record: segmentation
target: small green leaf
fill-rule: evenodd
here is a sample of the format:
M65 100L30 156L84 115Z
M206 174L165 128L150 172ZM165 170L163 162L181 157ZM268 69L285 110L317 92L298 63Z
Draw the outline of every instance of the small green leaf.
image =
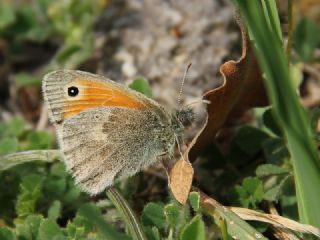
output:
M288 170L283 168L276 165L270 164L262 164L264 165L260 165L256 170L256 175L259 177L264 177L272 175L276 175L287 174L290 172Z
M8 2L5 1L1 1L0 6L0 36L5 29L7 27L15 21L15 15L13 7L13 5Z
M37 131L39 132L30 132L27 137L27 142L29 143L26 149L26 150L41 149L49 149L52 147L54 140L53 136L47 132L41 131Z
M164 209L164 213L167 221L169 225L174 226L178 225L180 221L180 214L181 210L179 208L176 204L171 203L171 204L166 205Z
M251 207L249 206L256 208L256 204L262 200L264 195L263 186L262 182L259 178L248 177L243 180L241 187L240 185L235 186L235 190L238 196L238 199L243 207Z
M15 78L17 86L19 87L30 86L40 86L41 84L41 80L29 74L25 73L18 73L20 74L16 74Z
M192 207L195 212L198 212L200 208L200 196L198 192L191 192L189 195L189 201Z
M74 224L70 222L69 222L66 228L67 235L72 239L78 239L85 236L85 231L84 227L78 227Z
M278 198L281 192L282 185L281 187L281 185L278 185L274 186L274 187L267 190L266 191L263 198L266 200L271 201L277 201Z
M15 234L13 230L7 227L0 227L0 239L3 240L15 240L17 239Z
M310 20L306 18L302 18L298 23L294 34L294 47L297 52L302 60L307 62L313 60L314 55L313 55L316 48L320 41L320 36L319 32L320 32L319 26L318 26L313 22Z
M45 219L40 225L39 234L39 239L54 240L66 239L62 231L58 225L57 223L52 220L48 219Z
M84 215L82 212L81 207L79 211L78 212L77 216L73 219L73 222L72 222L75 227L76 228L78 229L79 228L83 230L84 234L88 234L90 232L94 231L94 222L91 222L87 217L82 215ZM70 226L70 230L74 231L77 229L72 230L72 228L74 227Z
M159 230L157 227L151 227L147 226L149 227L145 227L145 233L148 240L161 240L161 238Z
M238 132L233 141L238 145L240 149L247 153L251 155L254 155L259 152L262 148L262 144L265 140L269 138L268 134L267 134L263 131L257 128L249 126L243 126Z
M180 240L204 240L206 239L205 234L205 225L200 215L197 215L187 224L186 225L181 232L180 236Z
M269 178L265 180L264 185L265 192L263 197L265 200L272 201L278 201L278 200L287 181L292 175L289 175L288 173L285 175L278 175L270 177Z
M21 183L20 186L20 192L16 205L16 210L20 218L23 218L35 212L35 208L36 204L37 201L40 196L40 189L42 185L43 179L44 181L44 176L36 174L32 174L23 178Z
M130 84L129 83L129 88L130 88L141 93L150 98L152 97L152 90L149 84L145 79L140 78L135 80Z
M166 224L165 219L164 211L164 207L162 205L154 203L150 202L152 203L149 203L144 207L142 215L142 221L145 226L155 226L159 228L160 229L164 228Z
M53 198L55 198L62 197L66 189L66 180L65 178L51 177L47 179L44 186L44 189L47 195Z
M3 155L16 152L18 149L18 140L15 138L5 138L1 140L0 141L0 155Z
M61 209L61 202L57 200L55 200L51 205L49 209L48 210L48 218L54 221L55 221L59 218Z
M81 193L80 189L76 186L74 184L73 180L69 178L67 180L67 190L63 195L63 200L68 203L73 203L71 202L76 201L79 197Z
M14 118L9 121L10 122L4 123L6 122L0 122L0 138L9 137L18 137L23 133L24 129L24 121L20 118Z
M21 219L17 219L16 222L17 227L16 231L19 238L20 239L39 239L39 231L40 225L41 223L44 219L42 215L33 215L33 214L26 217L26 219L21 222ZM17 223L20 222L19 224Z
M243 180L243 186L246 190L248 193L252 194L253 197L258 200L261 200L263 196L263 188L262 183L259 179L250 177L248 177Z
M25 223L27 223L30 229L34 239L36 239L38 238L40 225L44 219L42 215L30 215L25 219Z

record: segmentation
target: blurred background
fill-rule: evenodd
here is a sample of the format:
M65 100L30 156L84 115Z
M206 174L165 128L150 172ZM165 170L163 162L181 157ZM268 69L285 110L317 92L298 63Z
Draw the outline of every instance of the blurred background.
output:
M219 67L225 58L237 58L241 51L241 43L238 30L233 18L233 11L228 1L219 1L203 0L199 2L175 1L109 1L105 0L83 1L50 1L46 0L28 1L8 1L2 0L0 11L0 32L1 40L0 44L1 58L0 72L1 106L1 119L10 118L10 115L22 115L29 123L37 125L41 114L42 99L39 88L43 75L49 71L65 68L70 69L79 69L104 75L116 81L126 84L138 77L144 77L152 86L154 98L172 108L177 102L177 96L183 75L188 63L192 61L192 67L188 75L184 90L184 96L188 102L199 99L204 92L220 83Z
M137 78L145 78L151 86L154 98L169 109L177 108L177 97L184 72L191 61L192 65L185 83L182 99L184 104L199 100L203 93L221 84L220 65L228 60L237 60L241 55L241 39L240 32L236 23L233 5L227 0L199 0L195 1L179 0L166 1L160 0L54 0L0 0L0 155L34 149L53 149L57 148L54 132L48 121L41 94L41 79L48 72L59 69L78 69L100 74L127 85ZM50 165L31 163L0 173L0 225L12 224L14 216L28 215L33 211L45 212L59 205L65 212L64 216L58 218L63 227L69 219L73 218L80 203L88 201L89 197L79 192L73 185L71 177L65 173L63 164L57 163ZM317 0L294 1L294 27L293 31L294 47L292 68L294 73L294 80L304 105L308 108L318 107L320 103L320 51L319 40L320 7ZM216 161L195 165L197 175L194 180L205 191L228 203L235 203L230 198L230 190L243 178L225 171L221 163L227 161L219 149L214 148ZM125 181L122 185L124 195L131 199L134 209L141 211L145 202L167 199L167 183L164 176L151 169L145 176L137 175L134 183ZM30 183L35 186L41 186L42 192L35 199L29 190L32 211L15 206L16 202L23 204L21 189L23 185L30 187ZM287 1L277 1L284 35L288 32ZM233 156L228 156L230 169L237 168L239 163L234 163L232 158L236 156L242 159L239 164L248 164L252 157L235 151ZM296 216L296 210L288 211L288 216ZM207 179L214 179L214 186ZM218 168L223 172L213 172Z

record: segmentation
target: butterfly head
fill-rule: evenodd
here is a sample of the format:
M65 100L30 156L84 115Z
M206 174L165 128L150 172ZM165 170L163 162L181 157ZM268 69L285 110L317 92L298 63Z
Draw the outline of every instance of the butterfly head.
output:
M195 116L194 112L191 107L187 107L176 111L173 115L173 125L175 132L181 132L185 129L191 126L194 120Z

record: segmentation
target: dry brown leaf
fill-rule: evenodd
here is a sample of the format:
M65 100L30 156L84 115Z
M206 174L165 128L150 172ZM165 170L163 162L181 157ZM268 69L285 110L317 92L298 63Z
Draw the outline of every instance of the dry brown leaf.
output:
M302 239L301 238L296 236L291 230L285 229L275 228L277 227L272 226L271 229L273 232L273 234L276 239L287 240L304 240Z
M171 169L169 175L169 186L173 195L178 202L182 204L185 204L188 198L189 193L191 188L193 178L193 174L194 172L191 163L183 159L179 159L174 165Z
M251 108L259 106L266 106L268 102L263 82L262 75L260 71L259 66L254 56L253 51L244 26L238 21L242 35L242 41L243 45L241 58L237 61L228 61L219 68L223 78L223 84L219 87L205 93L204 98L212 103L207 106L208 118L208 123L201 133L194 146L190 152L189 157L192 162L204 148L211 142L222 127L238 118L242 116L245 111Z
M188 198L192 183L194 171L192 166L188 158L188 154L190 150L197 140L198 137L201 133L203 129L207 124L208 117L206 120L202 128L193 139L184 153L184 156L173 165L170 169L167 165L166 168L165 166L169 181L168 183L173 195L178 202L182 204L185 204Z
M272 233L275 237L275 238L283 240L302 240L302 238L298 237L292 230L281 228L276 227L272 225L270 228L272 232ZM268 202L268 205L267 203L269 213L275 215L279 215L279 214L276 208L272 202Z
M304 224L299 223L295 221L278 215L270 214L263 213L249 209L236 207L230 207L230 211L231 210L243 219L246 220L251 220L269 223L277 227L287 229L298 232L305 233L313 234L319 237L320 237L320 229L317 228L310 225Z
M320 229L307 224L302 224L293 220L280 216L276 214L269 214L260 212L245 208L235 207L228 207L224 206L198 189L193 186L192 191L197 191L200 195L200 202L201 208L205 211L209 213L213 216L221 216L219 213L219 209L223 209L223 212L228 212L225 210L231 211L242 219L251 221L250 220L268 223L275 227L277 231L277 236L284 237L282 236L289 237L293 238L280 238L283 239L298 239L291 231L312 234L316 236L320 237Z
M219 68L225 82L219 87L208 92L203 97L212 103L207 106L208 117L203 127L191 142L184 154L184 159L189 159L193 161L200 151L214 138L217 133L225 124L237 119L247 110L256 106L263 106L267 105L267 99L260 70L258 64L255 59L251 48L247 34L243 26L238 20L242 35L243 43L242 57L237 61L229 61L225 63ZM184 160L180 158L171 169L166 168L169 176L169 186L175 198L182 204L186 203L191 186L193 174L192 166ZM192 176L184 173L189 172Z

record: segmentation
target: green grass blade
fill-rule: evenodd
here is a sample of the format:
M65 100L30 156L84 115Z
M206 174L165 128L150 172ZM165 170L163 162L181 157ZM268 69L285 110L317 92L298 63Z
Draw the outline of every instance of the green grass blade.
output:
M129 206L127 202L118 191L114 188L109 188L107 191L107 195L111 202L113 203L125 222L129 230L131 237L135 240L145 240L147 239L144 233L141 225L134 213L132 209Z
M319 202L320 198L320 165L318 153L314 142L313 141L311 128L306 114L304 110L301 106L294 88L290 80L288 64L282 45L275 30L269 27L258 1L234 0L239 8L249 30L255 40L257 56L266 78L265 82L270 100L274 108L275 115L283 129L288 142L288 146L291 156L294 172L296 187L299 212L301 221L320 228L320 206ZM269 11L268 16L273 16Z
M273 29L277 34L278 37L281 42L283 41L282 35L280 22L276 4L276 2L271 0L262 0L262 5L265 17L272 31Z
M81 208L81 214L96 225L99 231L102 235L103 239L114 240L130 240L132 239L123 234L116 231L110 224L106 222L102 215L97 213L90 205L87 205Z

